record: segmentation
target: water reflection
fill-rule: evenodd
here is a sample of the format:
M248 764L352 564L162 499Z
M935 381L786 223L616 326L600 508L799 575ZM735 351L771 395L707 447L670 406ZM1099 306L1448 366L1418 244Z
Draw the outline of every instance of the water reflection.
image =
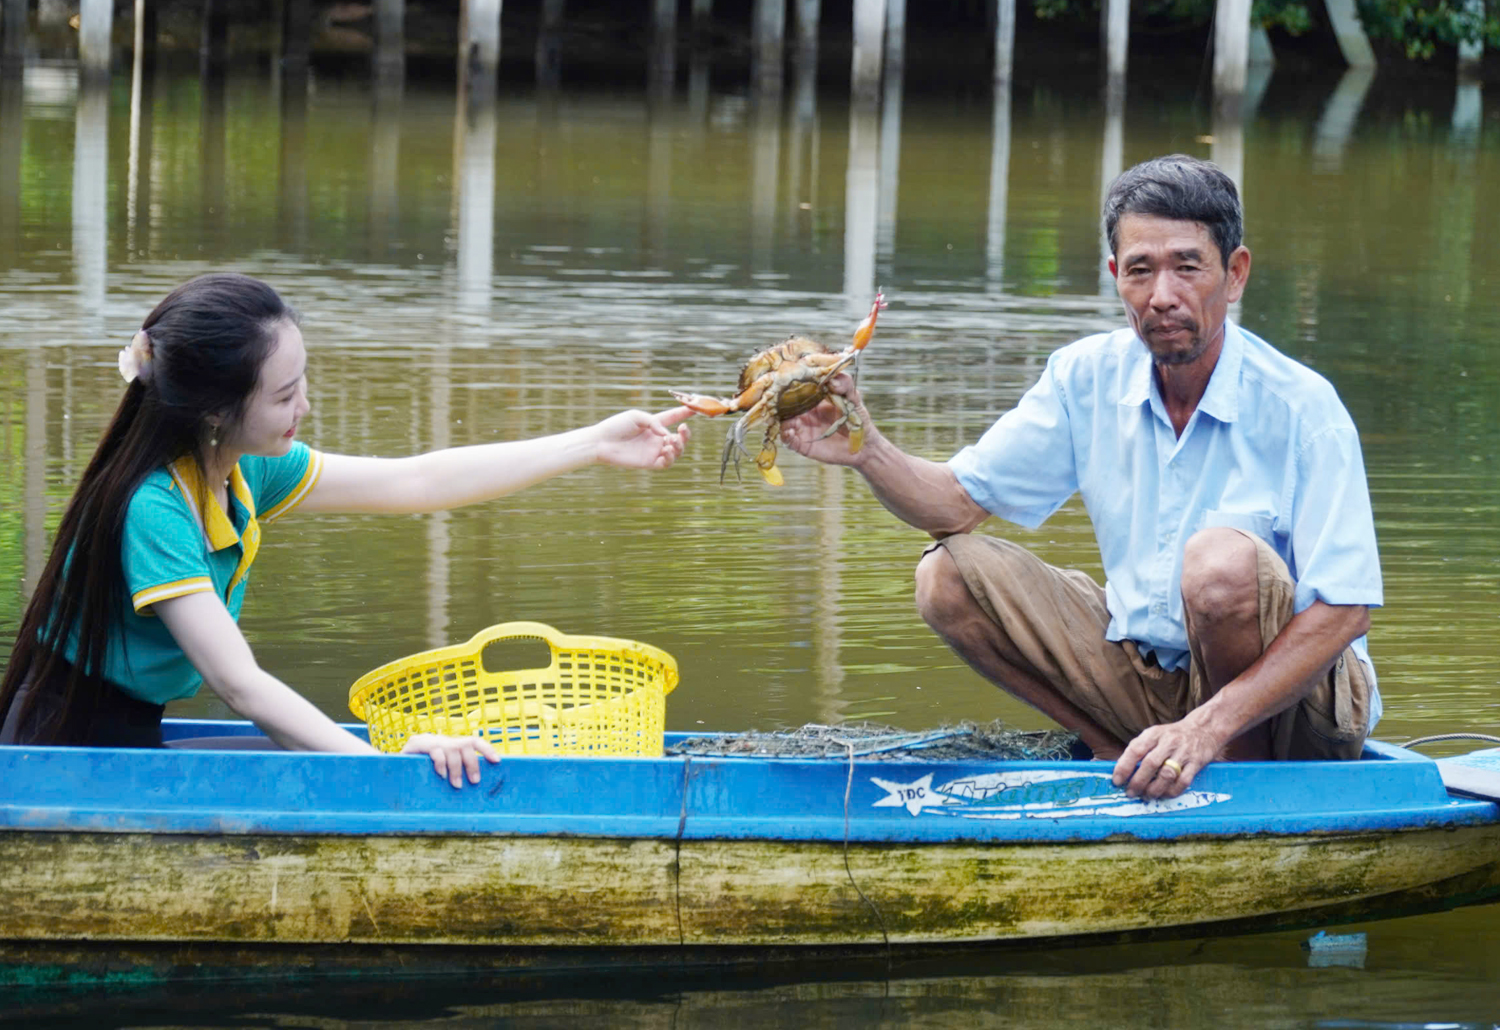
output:
M461 310L483 312L490 306L493 268L496 173L496 104L488 93L459 98L454 137L454 182L456 197L456 212L457 302Z
M1375 78L1375 69L1371 66L1354 66L1345 71L1334 90L1325 103L1322 114L1314 131L1313 153L1315 170L1325 173L1337 173L1342 169L1345 152L1358 120L1367 94Z
M309 205L307 163L307 123L309 78L305 64L286 66L280 79L280 101L277 204L281 246L287 251L301 253L308 247Z
M24 81L19 68L0 68L0 254L10 254L20 222L21 202L21 169L24 134L23 111Z
M204 231L214 253L222 252L227 224L227 147L226 80L222 72L203 79L202 84L199 130L200 155L199 160L201 197L204 211Z
M1388 740L1457 728L1495 732L1494 598L1500 591L1500 508L1494 484L1500 432L1490 416L1499 370L1498 256L1481 231L1497 217L1497 153L1470 92L1410 99L1399 116L1360 101L1370 83L1347 78L1318 121L1272 90L1252 117L1205 122L1194 96L1082 99L1065 84L1015 83L975 110L926 97L908 80L886 100L845 108L843 85L820 98L813 66L796 62L785 105L758 109L743 93L714 92L704 57L701 98L682 101L524 90L470 109L449 88L408 77L400 93L285 71L277 84L236 73L225 101L169 68L131 82L128 138L121 75L114 158L108 157L108 110L57 66L32 66L24 88L0 78L0 436L0 624L11 625L45 555L46 532L119 395L112 354L151 299L211 264L267 276L306 314L315 398L307 439L329 450L387 454L560 431L627 406L666 407L669 386L727 392L747 352L794 331L844 341L879 283L894 288L859 381L881 430L924 458L945 459L1016 401L1057 345L1119 323L1112 281L1102 292L1097 215L1102 188L1130 157L1180 148L1235 166L1251 209L1257 270L1244 304L1244 323L1331 378L1361 426L1384 559L1388 604L1371 629L1386 695ZM379 663L514 617L649 640L677 656L685 676L667 711L671 729L792 726L874 709L911 728L996 715L1030 728L1041 721L973 676L923 627L911 603L911 571L924 538L892 518L853 475L781 454L787 486L717 481L722 423L701 421L687 457L666 476L607 476L588 469L489 505L439 518L284 519L266 538L244 623L266 665L342 717L348 683ZM1030 534L993 523L1060 565L1099 570L1087 513L1073 505ZM1485 921L1457 916L1467 938L1498 948ZM207 695L179 707L184 714L225 714ZM1370 973L1389 960L1372 934Z
M72 186L72 229L74 274L80 310L85 313L85 324L102 327L102 312L106 291L108 241L107 236L109 93L108 83L89 80L80 84L75 122Z
M377 61L377 72L372 91L372 122L370 136L369 206L369 226L372 260L382 260L389 256L391 242L399 228L399 177L402 111L404 91L404 72L391 61Z
M866 101L852 106L849 118L845 205L844 268L844 291L847 309L852 313L868 307L868 299L875 291L876 235L879 201L879 114L877 101Z
M652 31L648 61L648 76L649 92L655 96L670 95L674 86L676 74L677 27L677 0L655 0L652 12Z
M155 47L154 33L148 33L144 25L138 23L132 65L130 101L126 207L127 250L134 253L144 245L140 230L143 218L149 223L149 212L152 201L150 166L152 147L155 88L155 63L152 57ZM137 18L140 19L145 3L137 3Z
M991 151L986 244L986 281L991 292L1001 292L1003 287L1010 165L1012 96L1009 78L996 78L992 111Z
M756 272L770 271L775 263L772 254L781 168L781 116L782 98L779 79L763 82L753 98L750 129L752 154L751 193L751 269Z
M1111 184L1124 170L1124 131L1125 89L1123 81L1111 81L1106 83L1102 93L1104 115L1102 144L1100 148L1099 203L1097 210L1102 210ZM1101 239L1098 281L1098 291L1102 296L1115 297L1115 283L1108 266L1111 256L1107 239Z
M879 278L884 282L893 280L897 238L897 221L903 97L904 39L904 20L905 0L888 0L888 13L883 94L881 110L876 247Z
M819 140L817 112L816 67L813 62L799 58L794 67L794 81L788 114L788 213L790 225L789 239L805 236L803 229L810 230L817 209L819 170Z
M1478 146L1483 113L1483 88L1480 80L1462 79L1457 83L1452 116L1452 139L1458 145L1471 149Z

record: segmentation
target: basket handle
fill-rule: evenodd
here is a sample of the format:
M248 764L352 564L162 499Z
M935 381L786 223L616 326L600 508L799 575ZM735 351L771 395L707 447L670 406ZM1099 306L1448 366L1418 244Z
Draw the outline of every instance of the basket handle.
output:
M567 635L544 623L529 621L513 621L490 626L477 632L459 648L472 649L477 655L489 644L509 640L539 639L548 645L552 657L552 662L556 663L558 651L567 645Z
M539 639L546 643L551 653L551 662L554 666L558 660L558 651L565 649L584 649L598 644L599 638L564 633L547 624L531 621L513 621L488 627L477 632L464 645L457 645L462 649L470 649L479 654L487 644L514 639ZM611 638L612 642L629 643L662 664L664 675L664 694L669 693L678 685L679 675L675 659L658 648L636 641L615 641Z

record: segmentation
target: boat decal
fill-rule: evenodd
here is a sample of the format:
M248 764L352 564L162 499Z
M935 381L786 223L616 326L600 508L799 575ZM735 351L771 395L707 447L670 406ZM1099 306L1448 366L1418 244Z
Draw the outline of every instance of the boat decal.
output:
M904 807L914 817L932 809L945 816L993 820L1090 816L1121 817L1171 814L1229 801L1233 795L1191 790L1176 798L1152 800L1133 798L1114 786L1109 773L1079 772L1075 770L1018 770L965 777L934 786L932 773L905 784L871 776L871 781L888 793L873 803L873 807Z

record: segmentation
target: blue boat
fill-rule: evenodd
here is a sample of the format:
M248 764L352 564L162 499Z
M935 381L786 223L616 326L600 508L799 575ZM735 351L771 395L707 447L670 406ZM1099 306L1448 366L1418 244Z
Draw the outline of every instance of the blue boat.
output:
M662 955L937 946L1202 935L1326 925L1500 900L1500 804L1448 790L1443 779L1467 776L1470 793L1492 792L1500 749L1440 762L1374 741L1359 762L1214 764L1181 797L1156 803L1130 799L1111 785L1106 763L1073 761L998 762L671 756L658 758L515 757L485 769L480 786L452 790L422 757L348 756L255 750L257 731L247 723L168 719L168 750L0 747L0 979L17 977L43 954L117 963L133 948L251 949L264 961L329 945L438 951L482 947L546 954L644 948Z

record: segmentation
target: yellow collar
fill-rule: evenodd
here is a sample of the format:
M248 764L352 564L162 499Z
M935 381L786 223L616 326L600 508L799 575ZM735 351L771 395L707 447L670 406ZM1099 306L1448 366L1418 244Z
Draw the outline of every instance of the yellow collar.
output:
M177 459L168 467L211 550L219 551L238 543L242 545L242 553L235 572L226 590L226 599L246 574L258 551L260 534L253 495L237 464L232 469L228 485L231 492L248 513L243 535L235 530L232 520L219 503L215 494L207 488L201 468L192 455Z

